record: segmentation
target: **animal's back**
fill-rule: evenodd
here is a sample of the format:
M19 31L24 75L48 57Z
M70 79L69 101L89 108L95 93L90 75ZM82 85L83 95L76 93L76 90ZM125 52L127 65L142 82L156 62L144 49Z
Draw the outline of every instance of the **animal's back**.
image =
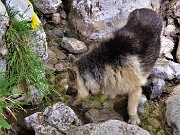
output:
M129 61L130 57L136 57L139 61L141 70L145 73L149 73L158 57L160 49L160 37L162 26L162 22L161 18L156 12L149 9L137 9L139 10L134 10L130 15L127 24L121 29L115 32L113 38L108 40L108 41L103 42L100 46L91 51L90 53L83 57L77 62L80 70L79 70L81 74L87 73L87 72L91 74L97 81L101 81L103 77L106 66L109 65L115 68L118 66L123 67L129 65L133 65L132 61L133 60Z

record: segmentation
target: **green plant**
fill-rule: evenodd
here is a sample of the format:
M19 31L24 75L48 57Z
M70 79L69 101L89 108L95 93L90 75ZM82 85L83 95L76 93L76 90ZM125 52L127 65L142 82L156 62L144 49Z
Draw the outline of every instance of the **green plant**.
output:
M11 115L15 116L12 110L17 107L19 108L21 104L26 104L22 102L17 102L13 100L14 98L23 94L29 94L30 86L33 86L46 97L49 92L50 88L49 85L46 80L45 75L45 70L46 70L42 60L36 54L32 48L34 48L34 44L32 40L31 42L31 37L33 37L35 27L32 30L32 26L29 22L21 20L21 21L14 19L14 16L19 12L16 12L12 9L10 9L7 7L10 20L9 27L6 33L7 44L7 48L8 52L5 59L6 59L7 64L6 68L6 72L0 73L0 127L6 128L9 129L10 125L6 122L6 118L4 117L3 112L4 109L8 111ZM13 91L15 88L20 90L23 92L21 93L15 93L18 95L15 95Z

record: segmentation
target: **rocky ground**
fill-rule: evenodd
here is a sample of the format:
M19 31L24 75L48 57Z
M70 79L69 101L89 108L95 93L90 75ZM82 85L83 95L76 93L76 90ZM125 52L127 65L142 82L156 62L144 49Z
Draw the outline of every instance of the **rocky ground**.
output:
M46 66L50 71L47 75L49 82L55 86L56 90L62 94L61 96L53 95L52 97L54 105L47 107L47 104L41 104L35 107L29 106L25 107L28 113L22 112L24 111L17 112L17 122L10 120L12 127L10 134L29 135L36 133L38 135L42 134L45 135L49 134L58 135L64 134L75 135L106 134L111 135L119 134L126 135L150 135L180 135L180 63L180 28L180 3L178 0L158 2L154 3L150 0L123 3L123 0L109 1L109 5L101 0L91 1L93 0L79 1L75 0L71 3L62 0L50 0L50 3L40 2L42 0L34 0L34 4L42 11L38 14L43 26L46 37L47 43L41 44L41 41L39 45L41 49L40 57L44 58ZM113 100L109 100L105 95L97 95L82 101L77 105L73 105L69 96L66 95L67 85L66 73L68 65L68 55L72 54L78 57L80 55L87 52L105 38L110 37L112 31L123 26L126 22L128 14L134 9L145 7L153 9L161 13L164 20L164 26L161 44L162 44L161 53L149 79L147 86L143 88L144 92L139 103L138 112L142 121L140 127L128 124L127 123L128 117L126 108L127 108L127 96L118 96ZM6 30L5 25L8 22L0 22L0 29ZM27 0L18 0L18 3L25 3L26 7ZM0 53L3 55L3 49L6 47L2 47ZM2 64L4 61L3 57L0 60ZM0 33L0 37L3 37L4 33ZM39 38L40 40L43 35L43 34ZM0 10L5 8L0 8ZM46 57L48 53L48 58Z

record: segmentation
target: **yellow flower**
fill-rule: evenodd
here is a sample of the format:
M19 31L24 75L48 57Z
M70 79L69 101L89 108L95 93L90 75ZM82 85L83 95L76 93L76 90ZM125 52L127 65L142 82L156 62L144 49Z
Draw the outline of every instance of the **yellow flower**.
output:
M29 0L28 2L28 6L32 6L31 7L33 6L31 2Z
M38 26L39 28L40 24L39 24L37 15L34 13L32 15L32 26L33 30L36 30Z

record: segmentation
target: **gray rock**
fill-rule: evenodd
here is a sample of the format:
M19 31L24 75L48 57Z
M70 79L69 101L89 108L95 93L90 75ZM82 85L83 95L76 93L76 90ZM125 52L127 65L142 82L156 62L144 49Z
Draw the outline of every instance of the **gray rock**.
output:
M67 106L62 103L57 103L52 106L46 107L43 112L38 112L31 115L25 118L25 123L28 128L31 129L35 130L36 134L37 135L61 135L68 131L70 128L74 128L77 126L81 125L81 123L74 112L71 108Z
M180 38L179 36L179 40L178 47L176 53L176 57L178 62L180 63Z
M92 108L93 109L91 109L85 113L86 118L91 122L94 123L102 122L108 120L112 119L117 120L123 120L122 116L113 110L111 109L104 109L100 110Z
M43 60L47 60L48 58L48 50L46 38L46 35L43 28L41 26L40 29L39 27L31 37L31 41L34 46L34 50L37 54L37 55L43 59Z
M178 79L180 78L180 64L178 63L172 62L174 61L169 61L165 59L158 59L152 71L151 77L152 76L156 78L159 78L165 80L170 80L175 78Z
M6 70L6 60L4 59L0 59L0 73L3 72L7 71Z
M127 20L128 14L135 9L140 8L146 7L147 8L159 8L160 4L156 1L152 0L143 0L145 1L137 0L125 0L127 1L121 0L105 0L107 1L101 0L73 0L72 5L72 9L69 17L72 24L78 32L87 39L96 40L107 37L110 33L118 28L119 28L123 27Z
M179 85L173 89L173 92L171 96L167 98L169 99L166 100L166 116L168 125L173 127L173 135L180 135L180 114L179 116L180 108L180 85Z
M43 115L48 117L47 120L48 123L52 126L56 128L60 131L65 132L71 128L73 127L71 126L77 126L81 124L80 120L79 120L74 112L71 108L67 106L62 103L58 103L54 104L51 108L51 106L45 108L43 112Z
M72 38L63 37L63 41L61 45L61 46L67 50L71 53L76 54L80 54L86 51L87 51L87 47L86 46L83 42L76 39Z
M33 102L34 105L40 105L41 104L45 93L43 93L43 90L39 90L33 86L30 86L29 91L30 91L30 95L33 96L31 98ZM42 91L42 92L41 93L41 91ZM46 94L47 94L47 93L46 92Z
M58 13L53 13L52 18L53 23L56 24L60 24L61 22L60 14Z
M171 40L164 36L161 37L161 42L160 57L164 58L162 57L166 57L170 59L173 59L173 57L171 53L172 52L174 48L174 44Z
M145 106L147 105L148 101L147 97L143 94L142 93L138 103L138 112L143 112Z
M62 1L60 0L33 0L37 7L45 14L51 14L56 13L58 8L59 8L62 3Z
M171 39L171 38L175 36L177 32L176 27L173 25L167 25L164 29L164 35Z
M165 85L165 81L162 79L157 78L153 78L152 81L152 83L150 87L151 87L150 92L151 93L150 96L151 99L159 98L161 96L163 89Z
M177 0L175 5L174 6L174 13L175 17L179 17L180 19L180 1Z
M70 130L69 131L67 134L68 135L150 135L150 133L148 131L144 130L141 128L135 125L131 125L121 121L117 120L108 120L108 121L100 123L92 123L81 126Z
M11 10L18 13L13 16L18 20L22 20L31 21L31 16L33 12L34 14L33 8L32 6L28 6L28 1L30 0L6 0L6 5L9 9L13 9Z
M7 52L6 46L5 35L7 28L8 22L9 24L9 19L7 14L6 9L2 2L0 0L0 72L5 72L6 70L6 59L5 61L4 57Z
M62 133L58 131L55 127L49 125L46 121L47 118L43 116L42 112L38 112L34 114L33 114L30 116L25 118L25 124L27 128L32 129L35 131L35 135L63 135Z

